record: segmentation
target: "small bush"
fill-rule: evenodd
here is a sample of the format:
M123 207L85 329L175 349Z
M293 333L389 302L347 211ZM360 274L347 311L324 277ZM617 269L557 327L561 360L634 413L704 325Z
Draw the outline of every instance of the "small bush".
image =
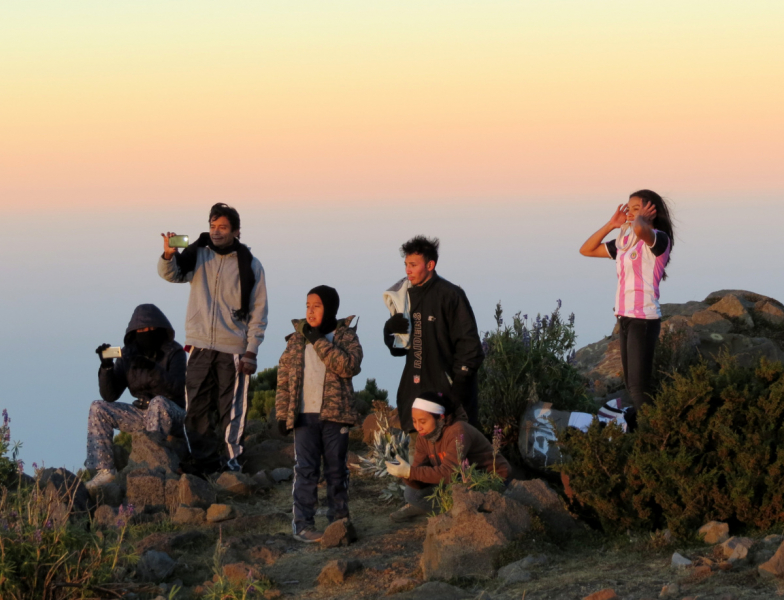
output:
M23 464L18 458L18 453L22 446L21 442L11 443L10 425L11 421L6 408L2 410L2 423L0 426L0 485L9 485L17 476L19 472L23 471ZM10 450L11 456L6 456Z
M619 430L594 423L585 434L573 429L559 433L559 440L571 461L557 468L570 476L570 484L579 503L593 513L608 530L669 528L677 536L687 535L706 521L733 519L745 525L764 530L784 521L784 493L780 486L784 465L784 366L761 358L755 368L741 368L732 357L725 353L717 357L717 365L712 369L704 360L684 374L675 373L663 386L654 403L641 409L638 431L624 435Z
M537 315L535 320L529 320L527 315L515 314L511 324L504 325L503 312L500 302L495 309L496 330L485 333L483 343L485 359L479 371L479 392L480 420L486 433L490 433L496 425L502 429L507 448L513 448L508 457L518 465L521 460L517 447L520 422L529 402L542 401L551 402L555 409L595 413L596 409L588 395L584 380L570 361L573 357L575 344L574 315L564 322L560 314L560 299L556 308L549 316Z
M213 555L212 571L214 575L212 580L207 586L202 596L209 600L248 600L254 598L263 598L265 592L273 588L270 580L263 576L259 579L255 579L250 572L244 581L229 580L223 573L223 559L226 549L220 536Z
M251 405L247 418L261 420L266 420L274 407L277 384L277 380L278 366L264 370L250 378L248 393L251 399Z
M367 414L375 402L382 402L388 404L388 391L383 389L379 388L374 378L367 378L364 389L359 391L354 394L354 404L358 411L363 415Z

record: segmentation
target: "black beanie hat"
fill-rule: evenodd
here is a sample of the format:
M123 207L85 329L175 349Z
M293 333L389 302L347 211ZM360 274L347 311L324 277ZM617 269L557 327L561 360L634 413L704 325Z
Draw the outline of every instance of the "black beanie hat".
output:
M310 290L307 295L314 294L319 296L324 307L324 315L319 329L321 333L325 335L335 330L337 323L336 317L339 307L339 297L338 293L334 288L324 285L320 285Z

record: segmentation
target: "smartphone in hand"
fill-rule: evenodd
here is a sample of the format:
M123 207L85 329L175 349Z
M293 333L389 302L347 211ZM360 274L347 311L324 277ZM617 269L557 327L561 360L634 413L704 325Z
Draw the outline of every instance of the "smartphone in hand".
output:
M189 239L188 235L177 235L169 237L169 248L187 248L189 244Z
M110 359L121 358L122 354L121 347L110 347L102 351L101 356L102 359Z

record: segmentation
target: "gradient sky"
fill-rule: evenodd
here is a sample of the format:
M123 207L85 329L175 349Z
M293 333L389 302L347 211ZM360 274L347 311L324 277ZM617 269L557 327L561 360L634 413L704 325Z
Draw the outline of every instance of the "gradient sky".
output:
M211 203L224 200L241 210L244 239L264 263L270 288L270 327L259 357L263 367L276 364L292 319L301 316L307 289L324 282L339 288L342 314L358 314L366 360L356 386L373 376L394 396L402 364L388 356L378 333L386 315L380 292L404 275L398 245L417 232L440 236L444 246L438 272L466 289L482 329L490 329L495 302L532 314L549 311L559 297L576 316L580 346L595 341L611 331L614 282L613 264L580 258L576 249L631 191L647 186L671 198L678 228L669 281L662 286L663 302L695 300L718 288L746 288L784 300L780 223L784 215L784 3L777 1L583 1L265 2L8 2L0 4L0 204L5 224L0 249L0 404L13 414L13 438L25 441L24 460L76 467L83 461L87 406L97 395L95 346L119 342L134 306L145 301L160 305L182 338L187 287L165 284L154 271L162 231L199 234Z
M249 196L261 202L333 200L500 198L610 192L645 185L668 192L776 192L784 186L784 110L784 51L781 42L784 2L666 1L651 2L558 0L543 2L432 1L426 2L110 2L4 3L0 9L0 193L14 193L40 207L113 201L186 202L196 196Z

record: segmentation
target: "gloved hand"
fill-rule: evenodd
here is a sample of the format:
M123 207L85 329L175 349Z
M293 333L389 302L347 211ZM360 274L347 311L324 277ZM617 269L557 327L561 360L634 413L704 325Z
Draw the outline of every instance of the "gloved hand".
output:
M289 433L289 429L287 428L287 424L286 420L277 420L277 425L279 433L283 436L287 436Z
M407 479L410 474L410 465L403 458L398 455L397 458L398 464L393 463L389 461L385 461L388 473L396 477Z
M322 337L323 337L321 332L319 328L313 328L307 323L302 327L303 334L310 343L315 345L316 341Z
M95 351L99 357L101 361L101 368L105 368L107 369L112 368L114 363L112 359L104 359L102 356L103 351L104 351L112 346L108 343L104 343L99 346Z
M393 334L405 334L409 333L409 321L403 313L397 313L385 322L385 330Z
M154 368L156 365L155 361L145 356L141 355L137 355L132 358L131 362L130 367L134 369L139 369L148 370Z
M450 392L450 396L455 406L456 407L461 405L465 407L469 403L472 391L472 381L471 377L467 372L459 371L454 377Z

